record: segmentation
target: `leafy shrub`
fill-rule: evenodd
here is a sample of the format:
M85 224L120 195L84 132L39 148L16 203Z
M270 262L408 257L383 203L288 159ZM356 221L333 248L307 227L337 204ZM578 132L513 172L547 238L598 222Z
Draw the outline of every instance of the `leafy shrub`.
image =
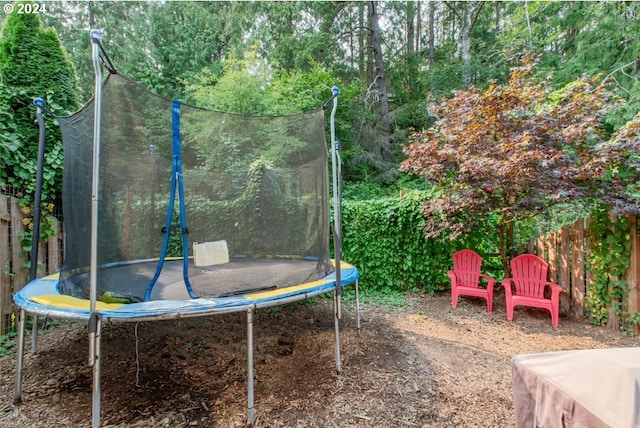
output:
M343 259L359 269L363 286L369 289L380 291L389 290L433 292L448 288L449 282L446 272L451 268L451 255L460 248L473 248L486 257L497 254L495 243L481 231L453 240L426 239L424 233L423 203L434 196L431 191L410 190L401 193L397 196L363 201L343 201ZM500 258L488 259L489 271L496 275L500 275Z

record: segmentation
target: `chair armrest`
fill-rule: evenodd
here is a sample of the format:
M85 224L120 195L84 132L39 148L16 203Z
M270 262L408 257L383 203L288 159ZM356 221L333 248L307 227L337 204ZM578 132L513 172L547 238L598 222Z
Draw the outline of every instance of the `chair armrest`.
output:
M552 292L552 294L557 294L559 295L563 290L563 288L559 285L555 283L551 282L547 282L546 281L545 286L549 286Z
M494 286L496 282L496 280L492 277L488 275L481 273L480 272L480 277L485 278L485 279L487 282L487 289L493 289Z
M504 287L506 295L510 297L513 293L512 294L511 283L513 282L513 278L504 278L502 281L502 286Z
M447 273L451 281L453 287L457 285L457 277L454 271L453 270L449 270Z

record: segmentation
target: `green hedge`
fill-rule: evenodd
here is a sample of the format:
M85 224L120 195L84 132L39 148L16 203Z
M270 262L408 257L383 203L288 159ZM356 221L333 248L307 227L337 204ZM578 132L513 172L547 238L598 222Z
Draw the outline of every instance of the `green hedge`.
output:
M487 255L498 253L495 245L483 231L455 240L442 240L426 239L422 231L424 223L422 208L424 202L432 198L431 191L404 191L400 196L361 201L343 201L343 259L357 267L361 276L360 283L365 289L432 292L448 289L450 285L446 272L452 267L452 253L463 248L471 248L479 252L485 259L486 270L496 275L501 275L494 265L500 261Z

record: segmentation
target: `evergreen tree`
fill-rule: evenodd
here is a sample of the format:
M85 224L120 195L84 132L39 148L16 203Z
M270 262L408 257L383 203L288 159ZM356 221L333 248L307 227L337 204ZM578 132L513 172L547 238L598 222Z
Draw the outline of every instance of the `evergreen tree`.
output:
M38 97L45 99L46 106L57 115L66 114L77 109L78 105L75 83L75 73L70 61L55 32L51 29L44 29L39 14L18 14L18 3L16 3L13 12L7 16L0 34L0 97L3 101L3 106L0 112L0 129L10 131L0 139L0 154L2 152L0 186L12 185L23 193L22 206L29 207L33 202L39 133L33 100ZM47 134L45 164L43 179L43 202L50 203L60 199L62 179L62 146L59 128L53 121L47 120Z

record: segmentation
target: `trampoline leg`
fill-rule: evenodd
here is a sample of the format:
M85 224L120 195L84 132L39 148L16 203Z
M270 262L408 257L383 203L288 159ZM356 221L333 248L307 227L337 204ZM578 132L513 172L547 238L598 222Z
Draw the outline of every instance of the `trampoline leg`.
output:
M23 369L25 332L25 325L26 313L22 308L18 314L18 320L17 327L18 331L17 342L16 370L15 377L15 388L13 400L14 404L18 404L21 402Z
M249 309L247 312L247 392L248 406L247 425L252 426L255 417L254 398L254 378L253 355L253 309Z
M37 350L38 334L38 316L34 314L33 316L32 323L32 334L31 353L32 355L36 354Z
M336 370L339 374L341 371L340 344L339 329L339 322L340 318L339 313L340 297L334 289L334 318L335 340L335 362Z
M360 312L359 291L358 280L356 280L355 282L355 286L356 312L356 323L357 333L359 336L360 332L361 326Z
M101 399L101 328L102 324L100 314L94 313L89 320L90 364L93 368L93 384L92 407L92 428L100 428Z

